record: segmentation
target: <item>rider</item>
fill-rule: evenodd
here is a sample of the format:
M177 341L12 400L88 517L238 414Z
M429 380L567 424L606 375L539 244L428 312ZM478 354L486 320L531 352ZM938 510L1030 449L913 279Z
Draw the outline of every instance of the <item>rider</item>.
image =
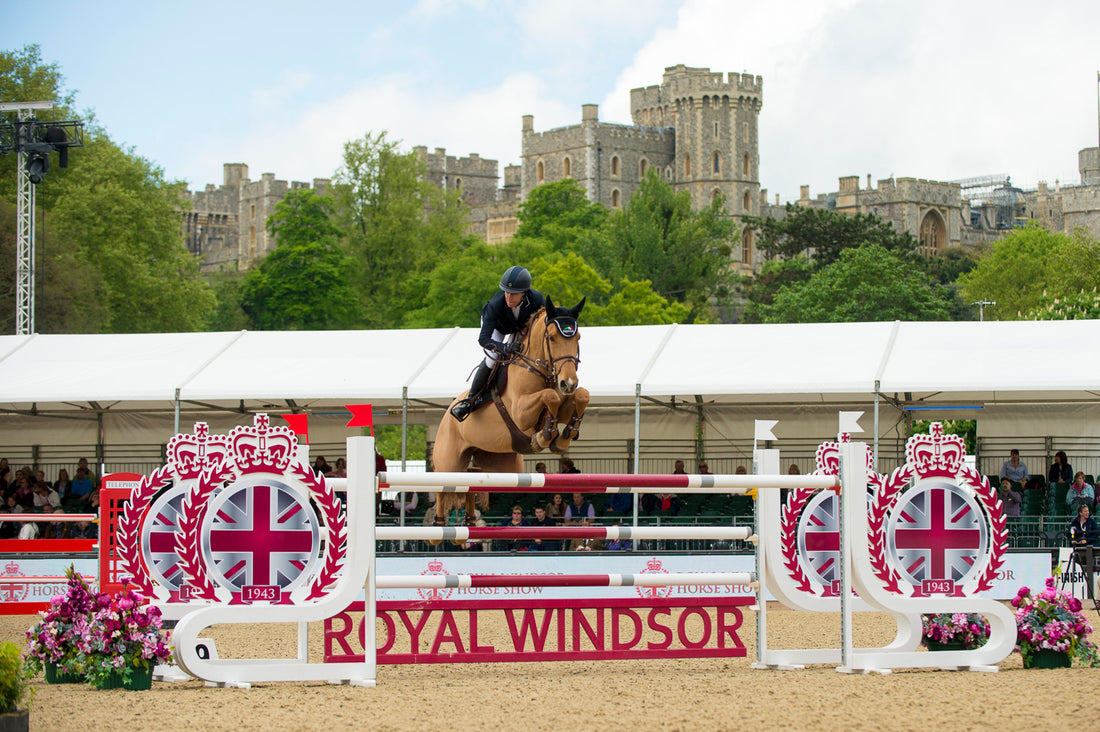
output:
M532 314L544 306L544 296L538 291L531 288L532 278L528 270L520 266L511 266L501 277L498 292L494 294L482 309L479 343L486 352L485 358L479 365L473 377L467 397L455 404L450 413L459 421L464 420L471 412L476 399L487 386L492 369L499 357L506 357L519 350L519 344L504 340L508 337L523 330Z

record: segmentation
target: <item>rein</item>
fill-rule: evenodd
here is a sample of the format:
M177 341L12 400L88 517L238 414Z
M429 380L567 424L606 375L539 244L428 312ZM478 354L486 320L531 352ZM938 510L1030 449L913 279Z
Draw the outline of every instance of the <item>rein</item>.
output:
M547 387L555 387L558 379L558 362L571 362L575 367L579 367L580 360L578 355L566 355L553 357L550 346L550 323L546 323L544 331L544 352L551 358L547 359L534 359L524 353L514 354L508 363L513 363L524 368L543 379ZM524 335L524 344L528 345L530 330L530 325Z

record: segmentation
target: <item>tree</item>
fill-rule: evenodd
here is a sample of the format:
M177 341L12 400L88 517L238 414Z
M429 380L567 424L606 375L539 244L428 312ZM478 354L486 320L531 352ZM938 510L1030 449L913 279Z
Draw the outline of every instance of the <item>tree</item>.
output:
M773 304L761 307L767 323L840 322L946 320L949 312L950 294L923 272L912 267L908 260L876 243L868 243L860 247L842 252L839 260L812 275L806 283L786 286L778 293Z
M486 244L478 242L466 249L454 259L443 261L433 268L427 278L427 284L422 294L422 306L405 313L402 323L404 327L418 328L479 327L481 308L490 296L496 291L500 276L506 266L501 263L496 249Z
M1100 295L1095 287L1090 291L1081 291L1058 297L1053 297L1046 293L1041 296L1039 304L1024 314L1023 319L1028 320L1060 320L1083 319L1100 319Z
M674 193L670 184L651 168L623 211L614 213L610 220L607 243L599 248L581 247L581 254L593 263L596 270L613 281L628 279L632 281L650 280L654 291L663 298L687 305L692 321L713 320L716 306L726 303L733 282L730 255L734 233L732 221L725 213L720 199L697 211L693 210L689 191Z
M838 260L843 251L871 241L888 250L907 253L916 251L917 242L910 234L896 230L891 224L874 215L859 213L851 215L825 209L805 207L787 204L784 217L745 217L744 221L756 234L757 248L769 256L787 260L799 257L809 257L817 270Z
M1027 226L1015 230L995 242L973 269L958 278L962 293L968 302L982 300L995 301L997 305L985 307L985 315L991 319L1006 320L1015 319L1041 305L1044 292L1051 298L1064 298L1090 291L1100 279L1100 246L1080 231L1070 235L1051 232L1030 221Z
M472 242L466 233L466 213L457 192L441 190L426 179L424 164L416 154L399 152L397 143L387 140L385 131L345 143L343 165L335 176L336 222L345 233L348 253L353 261L352 281L361 298L360 321L369 328L399 327L406 313L424 306L423 294L430 284L429 277L436 264L454 257Z
M600 229L608 219L608 210L602 205L588 200L584 191L576 181L570 177L562 180L544 184L533 189L519 207L518 216L520 223L516 233L517 239L542 239L548 242L554 250L563 252L574 251L577 241L587 233Z
M358 315L358 296L348 283L350 261L337 244L339 231L330 220L331 200L308 189L291 190L277 205L267 224L278 243L276 249L267 255L259 265L248 273L241 284L239 294L242 309L248 318L250 327L260 330L319 330L349 327Z

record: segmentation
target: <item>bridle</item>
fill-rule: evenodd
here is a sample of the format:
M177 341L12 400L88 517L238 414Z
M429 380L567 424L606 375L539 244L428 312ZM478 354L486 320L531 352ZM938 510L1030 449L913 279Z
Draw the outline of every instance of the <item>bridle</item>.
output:
M519 365L543 379L547 387L556 388L558 380L558 373L561 362L568 362L573 364L574 368L578 368L580 363L578 346L577 355L572 354L553 357L550 346L550 328L553 324L565 338L574 338L577 332L576 323L572 323L573 335L566 336L562 330L562 326L557 319L544 317L545 327L543 335L544 345L544 352L550 358L544 359L536 359L529 356L524 352L513 354L508 363ZM523 332L523 339L526 346L531 325Z

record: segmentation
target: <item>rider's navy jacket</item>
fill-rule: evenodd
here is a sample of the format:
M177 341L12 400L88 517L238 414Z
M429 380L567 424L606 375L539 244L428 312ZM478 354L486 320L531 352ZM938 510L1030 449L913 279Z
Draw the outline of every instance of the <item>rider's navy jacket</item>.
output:
M482 348L497 350L502 344L498 341L494 347L492 336L494 331L507 335L519 332L524 328L531 315L545 305L545 298L539 291L532 289L526 292L519 306L519 317L514 316L512 311L506 304L504 291L497 291L482 309L481 328L478 340Z

